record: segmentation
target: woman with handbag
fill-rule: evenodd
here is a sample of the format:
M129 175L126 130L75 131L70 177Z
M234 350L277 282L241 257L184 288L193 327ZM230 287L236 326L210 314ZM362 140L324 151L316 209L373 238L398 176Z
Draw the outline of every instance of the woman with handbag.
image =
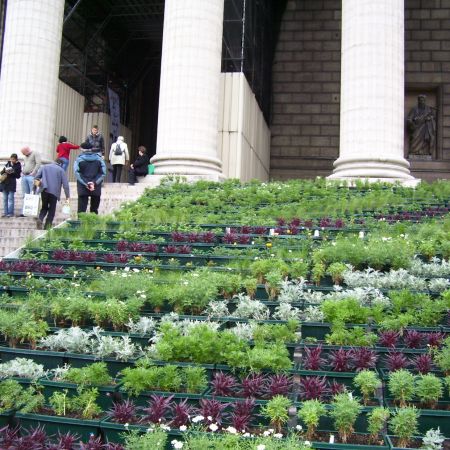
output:
M3 199L4 213L1 217L14 217L14 206L16 187L16 181L20 178L21 174L21 165L18 159L17 154L13 153L3 169L0 173L0 176L3 193Z

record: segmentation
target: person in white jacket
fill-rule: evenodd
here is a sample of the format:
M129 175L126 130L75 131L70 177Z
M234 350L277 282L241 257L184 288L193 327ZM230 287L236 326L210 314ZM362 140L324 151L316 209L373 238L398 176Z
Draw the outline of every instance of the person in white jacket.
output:
M112 166L113 170L113 183L120 182L122 170L123 166L129 162L129 153L127 145L124 141L123 136L119 136L116 142L112 144L109 154L109 160Z

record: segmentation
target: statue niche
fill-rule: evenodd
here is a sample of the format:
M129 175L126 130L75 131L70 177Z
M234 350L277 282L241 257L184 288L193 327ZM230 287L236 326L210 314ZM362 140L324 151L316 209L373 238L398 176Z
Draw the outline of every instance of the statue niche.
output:
M419 95L417 105L411 109L407 117L407 127L409 139L409 155L430 156L434 154L436 142L436 109L427 105L426 104L426 95Z

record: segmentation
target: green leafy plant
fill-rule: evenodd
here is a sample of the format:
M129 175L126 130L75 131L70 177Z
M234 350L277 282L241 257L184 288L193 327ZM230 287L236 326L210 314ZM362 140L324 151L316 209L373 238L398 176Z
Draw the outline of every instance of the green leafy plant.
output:
M34 412L44 405L44 397L40 391L34 386L29 386L28 388L24 388L17 380L6 380L1 382L0 383L0 413L10 409L15 409L25 413Z
M386 426L388 420L390 416L390 412L389 409L382 407L376 407L369 412L367 419L368 424L367 426L367 430L370 434L370 441L375 442L383 432Z
M404 408L396 409L389 422L389 428L392 433L398 437L398 442L396 446L403 448L407 447L412 437L418 433L418 420L420 413L415 407L406 407Z
M335 262L329 265L325 273L331 277L335 285L340 285L343 280L343 275L346 270L348 270L348 268L346 264L339 262Z
M401 369L396 371L389 374L388 384L388 388L390 393L398 403L400 407L405 407L408 401L411 401L413 398L415 390L415 376L408 371L403 369Z
M355 423L361 409L361 406L358 400L354 398L351 394L345 393L334 395L331 405L332 409L329 413L333 420L334 424L343 443L346 443L348 438L353 432Z
M368 370L363 370L355 376L353 381L354 385L358 387L363 395L363 401L366 406L370 400L375 394L377 389L381 387L381 381L376 372Z
M432 409L434 406L443 395L443 384L442 380L435 375L430 373L431 374L423 374L419 375L416 379L416 383L415 394L423 404Z
M109 375L107 367L104 362L97 362L81 368L71 368L64 374L63 379L66 381L81 385L104 386L113 384L113 378Z
M450 375L450 337L447 337L444 342L440 350L435 352L434 357L434 361L439 368L447 375Z
M326 415L326 409L324 404L318 400L307 400L302 403L299 409L297 414L299 418L306 424L307 429L305 437L309 440L313 440L313 438L321 417Z
M64 416L71 414L75 414L84 419L92 419L97 416L102 412L102 408L96 403L99 394L97 388L85 389L81 387L77 391L77 395L73 396L69 396L68 390L58 391L54 392L48 399L49 404L57 415Z
M261 414L269 419L271 424L278 431L276 432L281 432L282 427L286 424L289 419L289 409L292 404L291 400L281 395L277 395L267 402L268 403L261 408Z

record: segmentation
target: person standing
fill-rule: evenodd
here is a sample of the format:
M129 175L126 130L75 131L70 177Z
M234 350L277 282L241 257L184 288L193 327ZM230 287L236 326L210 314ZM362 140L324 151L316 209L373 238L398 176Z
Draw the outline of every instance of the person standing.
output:
M93 213L98 214L98 209L100 204L102 184L106 175L106 166L104 161L100 154L91 150L87 150L78 156L74 164L74 172L77 179L78 205L78 213L87 211L87 208L89 197L91 198L90 203L90 212Z
M134 185L137 181L137 176L145 176L148 172L149 158L146 153L146 148L143 146L138 146L138 156L134 162L134 163L130 165L129 176L128 180L130 185Z
M37 192L41 194L41 198L42 206L37 221L37 229L42 229L45 217L45 229L48 229L52 227L56 209L57 201L60 201L61 189L63 186L67 203L70 199L70 192L69 185L66 173L63 167L64 161L58 158L56 161L42 166L39 170L35 178L35 183L38 187Z
M33 188L33 182L36 175L41 165L41 157L39 153L35 151L33 151L28 147L21 148L21 152L24 156L24 161L22 169L22 178L21 182L22 190L22 195L28 194L32 192Z
M16 183L17 179L21 177L21 165L18 159L17 154L13 153L3 169L0 174L6 174L6 178L1 184L3 192L3 199L4 213L2 217L14 217L14 207L16 187Z
M78 149L81 147L80 146L73 144L67 140L68 139L64 136L60 136L58 143L59 141L59 143L56 150L57 152L57 158L61 160L62 160L62 166L63 170L67 172L67 169L69 165L70 151L73 149Z
M113 168L113 183L119 183L121 178L122 169L124 165L128 163L129 159L129 154L127 145L124 141L123 136L119 136L116 142L112 144L110 149L109 156L109 160Z
M95 153L100 153L98 154L104 155L105 147L104 143L104 139L99 130L98 125L93 125L91 131L84 141L81 145L81 149L82 148L86 150L90 150Z

